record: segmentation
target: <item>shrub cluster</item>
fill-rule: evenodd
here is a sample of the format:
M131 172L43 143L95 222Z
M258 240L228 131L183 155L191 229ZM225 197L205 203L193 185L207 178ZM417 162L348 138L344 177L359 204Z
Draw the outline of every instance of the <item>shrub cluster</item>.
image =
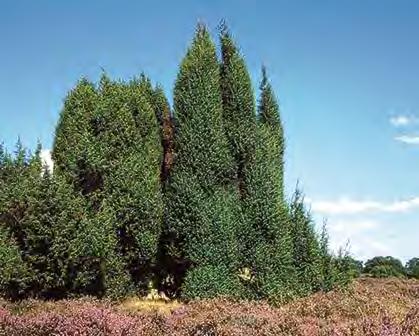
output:
M378 256L373 258L366 261L362 268L362 262L360 267L363 274L378 278L397 277L407 277L419 279L419 258L413 258L407 261L405 265L398 259L394 257L390 256Z
M278 101L264 68L257 103L245 61L225 25L220 29L221 60L207 28L199 24L194 39L181 63L175 85L173 112L160 86L155 87L145 75L127 82L110 80L105 74L97 86L83 78L66 97L56 130L52 155L55 166L53 174L41 164L40 147L32 155L19 144L14 155L0 149L0 291L10 298L33 297L59 298L83 294L112 297L119 297L132 293L145 293L150 286L157 287L170 295L191 298L229 297L270 300L275 302L348 283L351 277L348 256L332 256L328 248L327 234L318 235L301 193L297 191L291 202L286 199L284 191L284 162L285 142Z

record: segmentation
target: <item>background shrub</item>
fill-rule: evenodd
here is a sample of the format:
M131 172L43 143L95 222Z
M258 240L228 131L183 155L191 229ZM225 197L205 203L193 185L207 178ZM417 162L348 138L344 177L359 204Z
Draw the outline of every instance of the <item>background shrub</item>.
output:
M393 257L389 256L384 257L382 256L378 256L366 261L363 271L365 273L370 273L374 275L382 277L387 276L405 276L405 269L401 261Z

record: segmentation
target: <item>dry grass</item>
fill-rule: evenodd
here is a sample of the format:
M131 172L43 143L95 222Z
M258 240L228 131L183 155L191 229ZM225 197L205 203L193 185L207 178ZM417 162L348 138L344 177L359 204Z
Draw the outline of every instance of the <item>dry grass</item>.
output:
M176 301L171 301L159 299L148 299L133 297L125 300L120 304L117 307L123 311L134 313L156 313L161 315L168 316L174 312L177 309L183 306L180 302Z

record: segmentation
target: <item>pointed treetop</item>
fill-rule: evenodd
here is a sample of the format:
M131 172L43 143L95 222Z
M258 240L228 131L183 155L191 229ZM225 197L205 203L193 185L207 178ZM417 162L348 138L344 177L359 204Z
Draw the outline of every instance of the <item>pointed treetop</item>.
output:
M105 87L111 83L111 80L109 76L104 72L103 72L100 78L99 83L99 87L101 88Z
M206 25L200 21L199 21L197 25L195 33L192 44L189 46L187 54L185 58L187 58L188 54L198 46L202 44L207 45L213 45L213 43L210 34ZM199 49L203 48L201 46ZM215 50L215 46L214 44L214 48Z
M162 105L167 105L165 106L169 107L169 103L165 95L165 93L163 87L159 84L158 83L155 87L154 92L154 96L156 101L158 102Z
M246 69L246 66L243 57L240 52L226 23L223 19L219 26L219 36L221 44L221 51L222 55L223 63L227 63L234 58L236 58L236 62L240 62L242 67Z
M43 146L42 148L42 144L39 138L37 141L37 143L35 151L35 155L39 155L41 153Z
M219 32L221 36L224 36L229 37L230 35L229 29L225 19L222 19L219 24L218 27Z
M16 159L15 161L18 166L19 164L19 166L24 164L26 160L26 150L23 145L21 140L20 136L19 136L15 146L15 155Z
M151 86L152 84L151 85L151 80L149 76L148 77L144 71L142 71L139 77L139 82L145 84L146 84Z
M219 36L221 47L221 58L220 71L221 79L220 83L223 105L223 119L225 131L229 142L231 152L235 159L238 172L238 178L241 184L241 190L244 190L244 177L243 173L244 165L253 160L255 146L256 128L256 119L254 93L250 76L246 63L228 29L224 21L220 25L220 31Z
M201 23L198 23L195 35L192 42L188 48L185 56L182 60L177 78L175 84L175 92L177 88L186 84L187 83L181 83L185 80L194 81L193 77L203 75L211 77L211 83L205 83L208 85L219 85L212 81L218 81L218 63L216 51L216 47L205 25ZM174 94L175 100L174 105L177 106L176 102L179 95ZM185 94L190 91L188 90L183 93Z
M269 82L267 74L266 67L262 65L262 79L260 85L260 96L258 110L259 108L259 120L264 124L269 125L274 127L278 127L282 129L279 113L279 106L271 85Z
M262 77L260 85L260 90L264 90L268 84L267 70L265 65L262 65L261 69L261 73Z
M240 57L238 50L230 34L226 33L222 33L220 34L221 48L222 58L224 63L228 63L236 54L237 56L235 57Z
M5 161L5 159L7 154L5 149L4 146L3 142L0 142L0 167L2 167Z
M204 35L208 33L207 25L200 20L199 19L197 24L196 31L196 36L199 36Z

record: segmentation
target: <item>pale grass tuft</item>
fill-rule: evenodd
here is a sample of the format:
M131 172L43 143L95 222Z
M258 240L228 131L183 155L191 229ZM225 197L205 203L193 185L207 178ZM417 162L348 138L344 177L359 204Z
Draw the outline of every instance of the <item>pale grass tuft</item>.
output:
M143 298L133 297L123 301L119 306L122 310L130 312L156 312L163 315L169 315L176 309L182 306L182 304L175 300L172 301L158 300Z
M120 308L125 311L134 312L154 312L165 315L169 315L176 309L183 305L176 300L171 300L162 292L159 293L156 289L150 287L149 292L146 296L142 298L136 297L131 297L125 300L120 304Z

